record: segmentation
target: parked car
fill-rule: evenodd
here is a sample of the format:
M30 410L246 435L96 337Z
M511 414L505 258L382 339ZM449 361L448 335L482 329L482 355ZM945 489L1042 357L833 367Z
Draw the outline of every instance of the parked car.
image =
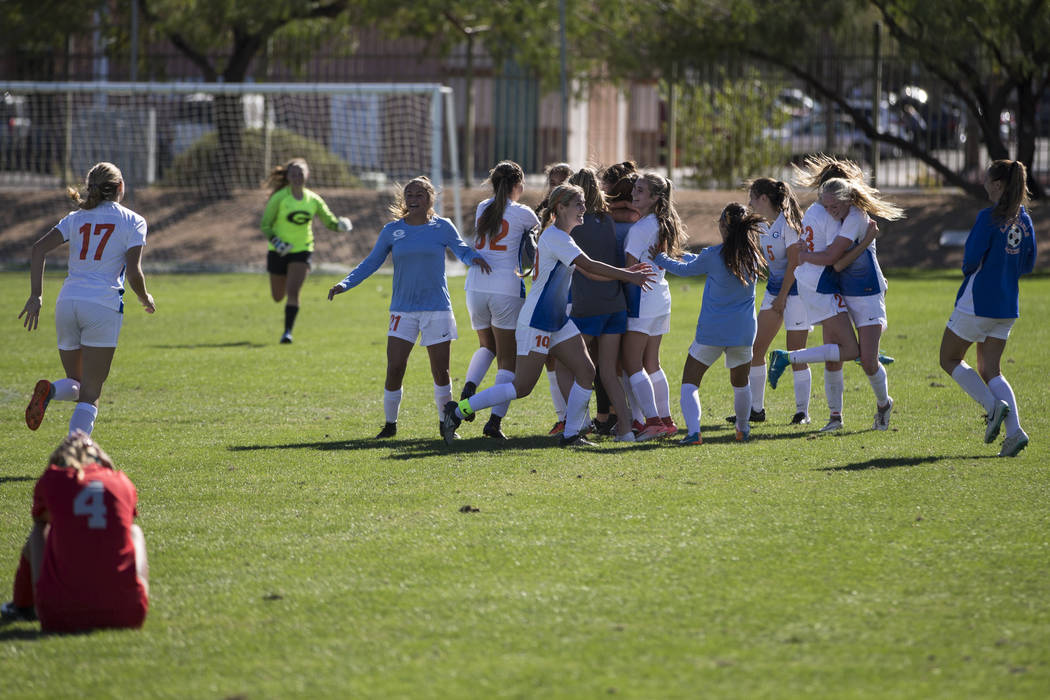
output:
M948 96L938 100L931 99L927 90L915 85L904 85L897 94L895 107L905 120L914 120L914 127L910 127L912 139L933 149L960 148L966 142L966 110Z
M794 118L788 121L783 127L765 130L764 137L777 140L794 161L805 155L820 152L828 152L870 162L873 152L871 139L862 130L858 129L847 115L837 114L832 117L833 137L829 148L827 136L827 117L823 114L812 114L808 116ZM900 156L900 149L894 145L879 141L879 158L895 158Z

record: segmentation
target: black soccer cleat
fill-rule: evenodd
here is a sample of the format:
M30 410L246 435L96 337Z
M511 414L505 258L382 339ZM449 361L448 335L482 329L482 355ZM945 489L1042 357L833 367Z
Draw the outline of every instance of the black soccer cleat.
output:
M375 437L375 439L382 439L394 437L397 432L397 426L396 422L386 422L383 428Z

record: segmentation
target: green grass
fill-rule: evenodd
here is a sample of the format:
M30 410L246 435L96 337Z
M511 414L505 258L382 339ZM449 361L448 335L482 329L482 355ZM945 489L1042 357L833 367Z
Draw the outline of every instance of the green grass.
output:
M480 438L481 421L461 427L462 440L450 449L439 440L426 355L417 347L410 363L397 439L379 444L369 439L381 426L389 277L378 276L332 304L322 300L330 277L309 279L293 346L279 346L282 307L269 301L265 276L150 276L159 311L151 317L131 307L102 401L95 436L136 483L151 562L152 607L143 630L42 637L30 623L0 627L0 673L3 697L577 697L1044 698L1050 687L1050 582L1047 354L1050 277L1023 281L1022 311L1003 360L1033 444L1015 460L995 459L998 445L985 445L979 408L937 367L937 349L959 280L956 274L892 275L884 350L898 360L888 370L896 407L890 432L872 432L872 393L858 366L847 367L846 429L841 435L815 435L825 413L820 369L814 369L813 426L784 426L794 409L790 379L766 396L767 423L756 425L751 444L737 445L722 418L733 411L726 370L712 369L702 385L704 446L604 445L594 451L561 452L545 434L554 419L545 385L513 406L504 425L512 440L504 447ZM60 373L50 310L62 278L48 275L43 328L28 335L14 318L29 287L26 273L0 273L8 319L0 370L0 576L7 587L28 527L32 484L66 429L70 405L53 403L39 432L26 431L21 414L34 381ZM675 281L673 328L662 356L676 398L681 367L696 323L700 286ZM474 348L460 280L451 283L462 339L452 346L455 392Z

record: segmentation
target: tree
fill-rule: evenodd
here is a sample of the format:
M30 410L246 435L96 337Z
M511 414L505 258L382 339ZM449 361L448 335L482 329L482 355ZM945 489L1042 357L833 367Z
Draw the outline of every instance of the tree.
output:
M847 0L835 3L813 0L659 0L649 3L624 3L617 8L599 7L592 19L606 27L600 42L588 44L587 51L600 51L609 45L632 46L632 52L609 52L610 68L619 75L672 75L672 65L699 67L725 55L751 57L784 70L808 84L812 91L844 112L873 141L886 142L927 164L949 183L983 199L984 189L966 173L951 169L925 144L875 128L870 115L850 102L840 86L819 71L820 64L835 61L841 47L870 46L872 20L882 20L901 53L934 74L966 108L973 123L977 124L990 157L1007 158L1008 150L999 129L1000 112L1009 104L1017 111L1018 158L1031 168L1035 151L1036 107L1047 91L1050 68L1050 5L1041 0ZM1041 196L1044 188L1032 178L1033 194Z
M282 33L312 34L317 40L334 35L347 25L333 20L347 18L350 0L132 0L137 2L149 31L165 37L200 70L205 82L241 83L248 77L253 61L271 38ZM243 150L243 114L240 97L236 95L219 95L215 101L214 110L221 162L236 172ZM229 179L220 177L215 180L225 186Z

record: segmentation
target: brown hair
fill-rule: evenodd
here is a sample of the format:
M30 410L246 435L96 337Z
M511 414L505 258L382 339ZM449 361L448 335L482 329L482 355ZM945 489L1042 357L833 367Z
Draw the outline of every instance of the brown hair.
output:
M801 165L792 164L796 186L808 188L817 188L830 178L840 178L857 182L864 182L864 174L860 166L850 160L837 158L823 154L807 155Z
M888 220L897 220L905 217L904 210L897 206L882 199L879 192L863 183L840 178L832 178L825 181L820 187L818 196L829 195L839 202L848 202L864 211L871 216L876 216Z
M500 230L508 200L514 187L524 182L524 173L520 165L512 161L501 161L490 171L489 180L493 189L493 199L482 213L477 222L476 231L479 247L483 246L485 237L497 235Z
M644 180L650 192L656 199L652 212L658 221L659 231L656 246L669 256L677 258L681 256L686 238L686 226L681 220L673 204L673 186L670 180L657 173L650 171L640 175L639 180Z
M276 166L272 169L262 186L271 188L271 194L289 185L287 175L288 171L292 166L299 165L308 168L307 161L301 157L291 158L286 164Z
M546 181L545 185L549 186L551 176L562 177L562 184L571 177L573 173L572 167L566 162L548 164L544 170L544 174Z
M82 480L84 467L93 463L112 469L114 468L111 458L95 443L90 436L79 429L66 436L54 451L49 458L49 464L63 468L75 469L78 473L78 481Z
M764 258L759 243L759 237L762 232L762 217L750 211L742 203L732 202L724 208L719 218L720 228L724 228L725 235L721 251L721 257L728 270L744 284L750 284L756 281L761 274Z
M394 202L388 207L388 210L395 220L403 218L408 215L408 208L405 202L404 193L410 185L416 184L422 187L429 194L430 204L427 214L427 220L431 219L435 217L436 213L433 207L436 197L436 190L432 183L427 176L421 175L410 180L403 186L397 187L397 191Z
M633 187L639 176L638 172L632 172L625 175L614 184L610 186L607 195L607 201L619 202L622 201L631 202Z
M583 167L570 177L568 182L579 187L584 192L584 200L587 212L593 214L604 215L608 213L609 209L605 196L598 183L598 179L594 170L588 167Z
M990 180L1002 182L1004 186L1004 190L993 211L994 216L1011 223L1018 217L1021 207L1028 204L1029 198L1026 167L1022 162L1002 159L994 161L987 169L987 175Z
M606 186L610 188L629 175L637 172L637 165L632 161L626 161L609 166L602 171L601 180Z
M122 174L118 167L108 162L99 162L91 168L87 174L85 181L86 200L76 188L67 187L67 194L74 203L81 209L89 210L94 208L103 201L116 201L122 179Z
M773 208L783 213L788 224L791 228L798 232L802 230L802 209L789 184L785 182L768 178L759 178L750 183L749 193L755 197L766 196Z

